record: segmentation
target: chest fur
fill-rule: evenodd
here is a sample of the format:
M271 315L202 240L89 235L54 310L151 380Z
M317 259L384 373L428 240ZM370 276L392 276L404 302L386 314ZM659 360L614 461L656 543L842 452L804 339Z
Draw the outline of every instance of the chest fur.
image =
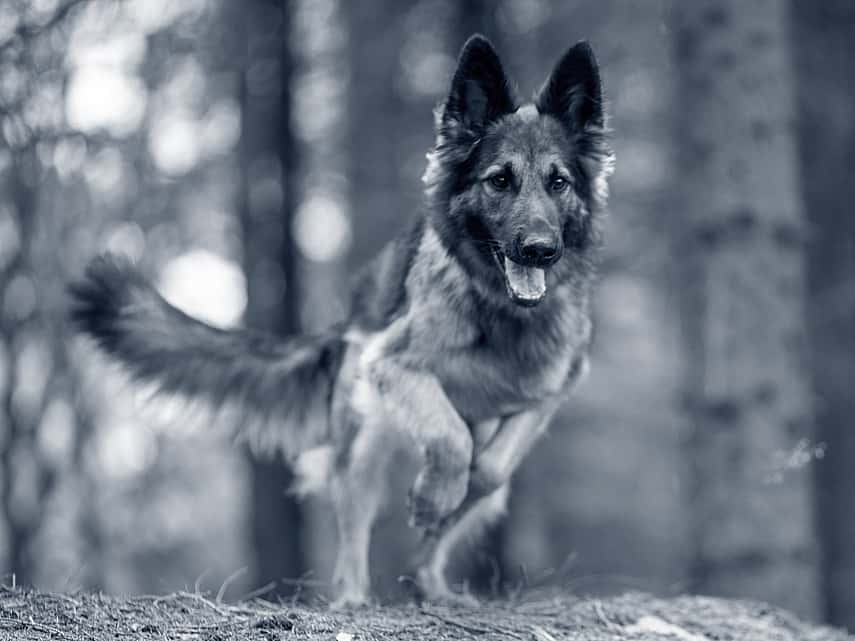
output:
M462 416L470 423L520 411L562 391L574 366L587 345L590 327L585 307L561 289L553 292L549 307L518 313L498 313L478 304L469 278L431 234L426 234L406 282L408 303L404 312L383 330L366 338L361 360L366 364L380 359L391 358L412 369L431 372L440 382L446 394Z

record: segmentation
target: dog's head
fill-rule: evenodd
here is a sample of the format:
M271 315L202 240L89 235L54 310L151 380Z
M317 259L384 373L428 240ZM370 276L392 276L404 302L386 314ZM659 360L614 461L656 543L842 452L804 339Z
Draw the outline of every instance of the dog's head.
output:
M518 106L495 50L485 38L475 35L464 44L448 97L437 111L437 139L425 176L434 224L447 246L473 276L486 282L488 291L520 306L534 307L547 297L550 286L567 279L596 242L592 216L605 204L607 178L611 172L612 155L606 140L599 69L590 46L583 41L567 50L532 103Z

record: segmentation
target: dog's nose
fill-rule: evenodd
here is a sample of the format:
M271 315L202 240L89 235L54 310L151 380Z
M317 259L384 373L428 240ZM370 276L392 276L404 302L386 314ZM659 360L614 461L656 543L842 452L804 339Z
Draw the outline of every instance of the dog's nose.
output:
M556 235L536 234L532 234L519 240L519 254L525 264L541 267L546 267L552 264L560 258L561 250L560 242Z

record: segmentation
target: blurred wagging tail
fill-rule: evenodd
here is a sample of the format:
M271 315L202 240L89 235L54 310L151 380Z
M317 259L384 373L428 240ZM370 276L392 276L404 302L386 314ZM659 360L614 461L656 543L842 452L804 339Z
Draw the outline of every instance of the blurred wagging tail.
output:
M463 535L504 511L510 476L548 424L559 404L584 370L591 333L589 294L598 244L597 217L604 206L613 159L606 134L598 68L591 48L584 41L568 49L531 103L517 103L492 45L484 37L472 36L462 50L449 94L436 112L436 141L425 174L426 208L405 233L385 247L357 278L349 319L327 334L284 341L242 330L226 331L210 327L173 308L126 261L107 256L94 259L82 281L73 285L75 322L138 379L215 408L226 407L241 418L237 430L261 452L280 451L293 463L306 491L327 490L336 509L340 545L334 577L339 605L362 604L369 598L368 539L385 490L387 468L401 448L416 448L423 460L409 496L411 526L427 528L425 560L416 578L427 598L454 598L443 575L448 553Z

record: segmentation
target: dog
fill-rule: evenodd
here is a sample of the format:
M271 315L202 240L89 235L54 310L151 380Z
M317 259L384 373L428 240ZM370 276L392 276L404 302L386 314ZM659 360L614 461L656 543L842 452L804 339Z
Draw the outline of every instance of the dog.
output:
M546 428L566 394L585 372L592 331L589 304L600 240L599 224L613 167L598 65L590 45L583 41L568 49L532 101L519 104L491 42L477 34L463 45L448 95L435 112L436 141L427 158L424 211L357 276L348 319L325 333L284 340L250 331L215 329L170 306L128 261L107 254L93 259L83 277L71 286L73 321L136 379L218 410L228 408L237 431L261 453L280 452L292 463L305 491L328 491L338 519L339 549L333 578L336 608L362 605L370 599L368 552L372 525L383 500L387 472L399 447L415 448L422 462L409 493L409 525L425 529L424 560L415 578L426 599L460 599L443 576L449 553L461 537L503 513L511 475Z

